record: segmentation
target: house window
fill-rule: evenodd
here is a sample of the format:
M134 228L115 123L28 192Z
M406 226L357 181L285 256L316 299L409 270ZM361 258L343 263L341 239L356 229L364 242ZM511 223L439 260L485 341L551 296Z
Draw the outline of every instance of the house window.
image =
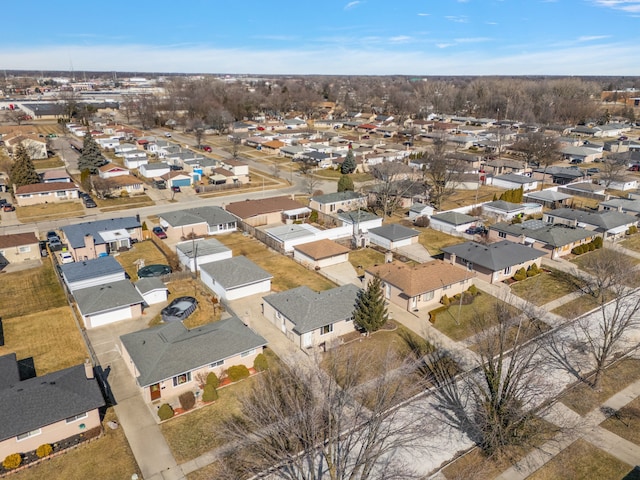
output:
M429 301L433 299L434 297L434 291L429 291L431 292L427 292L422 295L422 301Z
M58 191L57 193L56 191L56 196L59 197L66 197L67 195L65 191Z
M468 262L466 263L467 271L473 271L474 266L473 262Z
M504 275L510 275L511 273L511 266L507 267L506 267L503 272Z
M443 285L442 289L445 290L450 289L451 287L451 285Z
M218 367L224 365L224 360L221 360L214 362L210 364L210 368L213 368Z
M191 381L191 372L186 372L186 373L173 377L173 386L176 387L183 384Z
M65 421L67 424L72 423L79 420L86 418L88 415L86 412L84 413L67 418Z
M21 434L17 436L17 441L25 440L25 439L36 436L41 434L41 430L40 428L26 433Z
M246 357L254 354L255 353L255 349L252 349L241 353L240 357Z
M31 251L31 247L29 246L20 246L19 249L19 253L27 253Z
M321 328L321 335L325 335L333 332L333 324L328 324L330 325L326 325Z
M385 288L385 298L388 299L390 298L391 291L391 287L390 284L386 284L386 282L384 286Z
M498 234L500 238L506 238L507 236L506 232L499 232Z

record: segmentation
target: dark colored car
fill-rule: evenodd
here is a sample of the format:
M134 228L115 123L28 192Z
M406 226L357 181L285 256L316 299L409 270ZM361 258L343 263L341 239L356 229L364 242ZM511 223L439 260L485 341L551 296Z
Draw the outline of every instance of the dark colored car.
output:
M89 197L84 200L85 207L88 208L96 208L97 206L96 202L91 198Z
M170 170L175 171L182 171L183 169L183 167L178 165L171 165L169 166Z
M55 237L48 240L49 249L52 251L58 251L62 250L63 246L59 238Z
M588 174L596 174L600 172L600 169L595 167L591 167L593 168L589 168L586 170Z
M158 264L154 264L143 267L137 273L139 278L158 277L170 274L172 271L170 267L166 265Z
M197 301L194 297L186 296L174 299L170 304L161 311L161 317L164 322L181 321L185 319L195 311L198 305Z
M164 229L160 226L157 226L153 228L152 231L158 238L162 239L166 239L167 237L167 235Z
M60 240L58 234L54 231L48 231L46 236L47 240L47 241L53 238Z
M10 212L15 211L15 206L9 203L5 203L2 208L4 212Z
M177 192L177 193L181 192L181 190L180 186L172 186L171 189L173 192Z
M48 255L47 245L45 241L39 241L39 248L41 257L47 257Z
M481 226L474 226L476 227L471 227L465 230L465 233L472 235L481 234L487 233L485 227Z

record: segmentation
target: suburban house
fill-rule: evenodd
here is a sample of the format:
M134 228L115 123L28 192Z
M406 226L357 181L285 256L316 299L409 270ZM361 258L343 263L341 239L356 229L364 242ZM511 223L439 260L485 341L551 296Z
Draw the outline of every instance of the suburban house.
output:
M122 175L109 178L100 189L107 194L118 196L121 196L125 192L129 195L143 194L145 190L144 184L138 177L131 175Z
M431 216L429 227L435 230L450 234L462 233L469 228L476 225L481 219L459 212L450 211Z
M368 231L370 242L381 247L391 250L417 243L419 238L420 232L398 224L390 224L375 228L368 229Z
M490 283L496 283L512 277L520 268L528 269L532 264L541 265L541 259L545 253L525 245L504 240L496 243L485 245L472 241L441 248L445 255L445 260L459 267L476 273L477 277Z
M123 163L126 168L131 169L140 169L140 167L149 163L149 161L146 155L142 156L125 154Z
M220 207L214 206L209 207L199 207L191 209L161 213L159 219L160 225L164 228L168 238L173 241L184 240L190 238L234 232L237 228L237 219L232 215Z
M121 336L122 357L135 379L146 402L156 402L162 398L175 400L181 393L198 389L197 376L213 372L219 377L223 377L225 370L234 365L244 365L252 369L254 360L263 350L267 343L265 339L257 334L236 317L226 319L203 325L190 330L181 322L172 322Z
M352 284L342 286L320 292L315 292L305 286L298 287L294 289L265 296L263 300L263 314L270 321L301 349L307 349L318 347L326 350L337 344L339 337L354 331L354 327L352 319L356 301L360 288Z
M133 242L142 240L142 231L140 222L137 217L121 217L110 219L83 223L61 227L62 238L70 252L77 261L93 259L124 249L130 249Z
M606 199L606 187L603 185L596 184L590 181L581 181L579 182L570 183L563 186L559 187L559 191L577 196L585 196L589 198L593 198Z
M180 263L187 269L193 272L200 269L201 265L221 260L232 258L232 250L227 247L217 240L213 238L209 239L202 239L190 240L176 244L176 250Z
M327 214L335 213L341 211L349 211L356 210L367 207L367 196L353 191L342 191L344 192L339 192L321 195L317 195L310 198L309 203L309 207L314 210Z
M599 211L615 211L632 215L639 216L640 214L640 199L634 198L611 198L608 200L600 202L599 207Z
M232 159L225 159L220 162L221 167L231 172L237 180L243 183L249 183L249 167L247 163Z
M129 280L121 280L107 283L79 289L74 291L73 295L85 325L87 329L98 327L116 322L141 317L144 300Z
M352 232L355 234L359 232L366 232L373 228L381 227L383 219L375 214L362 209L354 211L347 211L342 213L338 213L337 217L339 222L341 222L341 226L352 226Z
M638 179L630 177L624 177L613 180L606 180L602 179L598 180L599 184L604 186L609 189L616 190L624 191L631 190L636 190L639 185Z
M51 169L44 172L41 174L43 184L44 183L71 182L73 181L71 177L65 169Z
M15 189L14 194L18 206L25 206L49 203L58 203L66 201L75 200L79 198L79 188L72 182L53 182L49 183L39 183L20 186Z
M80 289L118 281L126 279L124 269L118 261L113 256L107 256L94 259L74 262L60 265L60 270L62 278L70 292Z
M271 280L273 276L261 268L244 256L238 256L205 264L200 266L201 281L223 301L227 301L234 300L248 296L263 293L268 293L271 289Z
M169 188L178 187L190 187L192 184L192 177L189 175L179 171L170 171L160 176L166 183Z
M568 204L573 197L572 195L554 190L540 190L542 191L531 192L524 194L524 198L528 201L539 204L547 208L554 209L563 207Z
M518 204L501 200L496 200L482 205L483 215L501 220L510 220L516 217L521 217L525 215L533 215L542 213L542 206L536 203L530 204Z
M0 235L0 268L8 264L21 262L29 260L38 260L41 258L40 254L39 241L34 232Z
M418 218L423 217L431 217L434 213L434 207L419 202L415 202L410 208L408 213L409 217L409 220L414 221Z
M574 247L590 242L595 238L601 236L593 231L578 227L573 228L558 224L554 225L538 220L528 220L519 224L499 223L489 226L489 241L507 240L533 247L545 253L545 255L553 259L569 254Z
M225 206L225 210L244 222L249 225L254 227L264 225L282 223L295 220L303 220L307 218L311 212L309 208L287 196L281 196L277 197L271 197L258 200L249 200L234 202Z
M43 375L25 379L20 378L18 363L14 352L0 357L0 442L0 457L4 458L15 453L26 453L37 449L40 445L56 443L79 434L101 428L100 408L104 406L105 402L91 364L78 365Z
M385 299L409 311L416 311L425 307L432 307L438 303L445 294L450 297L458 294L468 289L473 282L474 273L465 271L441 260L437 260L412 266L397 261L376 265L366 269L364 282L368 284L375 276L381 278Z
M590 148L583 146L564 146L560 151L564 159L576 163L585 163L592 162L603 157L603 149Z
M331 240L326 239L316 241L299 245L293 247L294 251L293 258L303 265L309 268L318 269L341 263L348 261L348 257L350 249Z
M134 285L134 286L143 299L146 305L151 305L166 302L168 297L168 289L159 277L146 277L144 278L140 278Z
M105 179L112 178L124 175L128 176L130 173L128 169L112 163L108 163L98 168L98 173L99 177Z
M132 152L138 150L136 145L129 143L123 143L119 145L114 147L114 149L115 155L120 157L124 154L130 152Z
M595 212L589 212L567 208L560 209L552 210L544 213L543 221L550 223L566 225L572 227L579 227L596 232L601 233L604 239L623 237L630 226L637 226L638 221L638 217L612 210Z
M146 178L152 178L161 177L171 171L169 165L163 162L157 163L149 163L143 164L138 167L140 174Z
M497 187L508 189L517 189L522 187L524 192L538 189L538 181L531 177L525 175L515 174L505 174L493 177L487 177L487 183Z
M26 150L32 160L39 159L45 159L48 157L47 152L47 144L45 140L35 135L20 134L13 136L8 136L3 138L6 146L14 152L17 145L22 145Z

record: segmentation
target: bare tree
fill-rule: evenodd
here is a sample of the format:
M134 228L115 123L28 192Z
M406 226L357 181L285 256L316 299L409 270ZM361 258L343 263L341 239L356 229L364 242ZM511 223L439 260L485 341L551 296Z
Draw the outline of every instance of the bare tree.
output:
M242 413L226 422L223 435L229 441L241 446L242 455L232 454L225 462L228 478L245 478L257 474L259 478L272 477L293 480L323 480L409 479L415 476L402 459L402 449L415 447L416 440L428 433L419 415L393 408L403 399L403 365L390 354L381 362L382 366L376 373L380 376L368 381L365 376L373 360L370 354L351 354L331 353L322 361L322 370L318 364L292 367L283 365L260 375L251 391L240 400Z
M537 164L544 167L542 183L544 184L547 168L559 160L559 152L558 154L559 145L556 139L541 132L528 132L521 137L512 147L512 149L522 152L525 158L526 166L530 166L530 164Z
M6 122L14 123L19 126L25 119L25 113L21 110L17 108L13 109L9 109L4 112L4 118Z
M612 182L620 181L624 178L624 174L630 161L630 152L625 152L625 153L618 155L608 157L603 160L601 167L600 179L604 181L606 188L609 188Z
M375 195L375 201L373 207L377 210L381 211L383 215L391 216L399 206L403 196L409 194L419 182L414 179L415 175L412 169L406 165L398 162L384 162L371 167L370 172L377 181L372 190Z
M424 153L422 158L424 162L422 168L423 178L428 188L430 201L435 204L435 209L440 209L443 200L444 200L453 194L465 169L465 162L452 155L447 155L446 148L446 139L441 137L434 139L433 146L431 150Z
M302 182L305 190L309 195L313 194L320 182L320 179L314 175L313 171L316 166L311 163L303 160L299 162L298 168L302 178Z

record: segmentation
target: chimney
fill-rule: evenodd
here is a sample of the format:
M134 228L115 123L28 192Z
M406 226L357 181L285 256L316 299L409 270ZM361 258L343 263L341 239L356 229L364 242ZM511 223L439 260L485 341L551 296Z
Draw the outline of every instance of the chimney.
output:
M452 253L451 253L449 257L450 263L453 265L455 265L456 261L456 254Z
M89 379L93 379L94 377L94 373L93 366L88 358L87 360L86 358L84 365L86 378Z
M391 251L387 251L385 254L385 263L391 263L393 260L393 254Z

